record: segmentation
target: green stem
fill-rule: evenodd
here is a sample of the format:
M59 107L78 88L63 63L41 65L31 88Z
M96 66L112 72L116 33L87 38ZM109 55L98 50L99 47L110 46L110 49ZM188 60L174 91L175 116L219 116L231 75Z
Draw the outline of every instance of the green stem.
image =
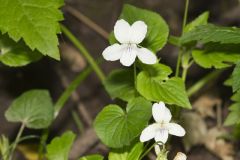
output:
M55 118L57 117L61 109L65 104L71 95L74 90L80 85L83 80L85 80L88 75L92 72L92 68L90 67L88 67L82 71L70 84L65 90L55 104L54 109L55 107L55 112L54 114ZM44 154L44 147L46 142L48 138L49 131L48 128L43 130L40 142L39 155L40 159L43 158Z
M208 74L197 82L191 87L187 90L187 93L189 97L190 97L198 91L205 85L210 81L213 80L219 76L224 70L216 70Z
M182 34L183 34L186 24L188 16L189 0L186 0L185 3L185 7L183 20L182 29Z
M72 115L72 117L76 125L79 132L80 133L82 134L84 131L84 126L79 116L76 111L73 110L71 113Z
M26 124L22 123L17 135L17 136L14 142L13 143L12 150L11 151L10 160L12 159L13 155L17 145L18 144L22 134L25 127L25 125Z
M183 20L182 29L182 35L183 35L187 20L188 15L189 1L190 0L186 0L185 3L185 7ZM181 47L178 55L177 62L177 63L175 76L177 77L179 76L179 72L181 64L181 58L182 60L183 51Z
M103 82L105 78L105 76L103 72L100 68L97 63L84 46L69 30L63 25L61 25L61 29L62 31L69 39L79 50L87 60L92 67L93 69L96 73L100 80Z
M184 67L186 68L183 68L182 77L182 79L185 83L187 74L188 68L189 67Z
M170 35L168 39L168 43L169 43L177 47L180 47L181 46L180 42L180 38L175 36Z
M178 55L177 62L176 71L175 76L178 77L179 76L179 72L180 68L182 55L182 51L180 50Z
M69 98L74 90L76 90L76 89L83 80L92 72L92 68L90 67L88 67L82 71L70 84L62 94L55 104L54 109L55 107L55 116L56 118L61 109L65 104L66 102Z
M46 142L48 138L49 134L49 129L47 128L43 130L42 133L40 140L40 144L38 152L39 154L39 160L45 159L44 158L45 153L44 155L45 150Z
M164 147L165 149L164 143L160 142L156 142L150 146L141 156L139 159L140 160L146 156L151 150L154 146L161 143Z

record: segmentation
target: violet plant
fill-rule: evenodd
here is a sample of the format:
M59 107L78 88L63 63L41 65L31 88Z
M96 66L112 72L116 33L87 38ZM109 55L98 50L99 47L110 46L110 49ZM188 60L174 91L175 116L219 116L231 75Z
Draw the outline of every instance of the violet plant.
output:
M181 112L192 108L189 98L211 80L219 76L223 69L233 66L235 67L232 76L227 80L226 84L233 87L233 98L234 103L230 108L230 113L225 121L225 125L233 125L239 128L240 119L239 114L240 67L239 59L240 29L236 27L223 27L208 23L209 12L204 12L191 22L187 23L189 0L186 0L182 29L182 34L178 36L169 35L169 28L166 21L157 13L130 5L125 4L109 38L110 45L100 55L107 61L119 61L124 66L120 69L114 70L106 77L98 63L91 55L85 47L60 21L63 20L63 15L59 9L64 4L63 0L14 1L6 0L0 0L0 62L11 67L22 67L38 60L45 56L60 60L57 35L61 33L67 37L81 52L88 62L90 67L81 72L54 104L48 90L34 89L23 93L12 102L5 114L6 119L10 122L22 123L13 143L4 134L0 139L0 152L2 160L14 160L14 153L19 142L29 138L40 138L39 148L39 159L58 160L67 160L70 149L75 137L75 133L67 132L60 137L54 138L51 143L46 145L50 127L73 92L93 70L112 99L118 99L122 103L106 105L97 116L93 125L98 137L110 150L108 160L141 160L155 147L156 160L167 160L169 149L167 144L169 136L173 135L181 137L185 135L185 129L175 122L180 122ZM178 48L179 52L175 70L161 62L161 56L157 57L157 52L161 50L168 43ZM207 76L194 83L190 88L186 89L186 80L189 68L195 63L205 69L210 68L214 69ZM43 132L41 137L31 136L25 137L21 136L25 127L32 129L41 129ZM105 158L101 155L90 155L80 158L80 160L101 160ZM187 160L187 155L179 151L173 160ZM36 10L30 9L35 6Z

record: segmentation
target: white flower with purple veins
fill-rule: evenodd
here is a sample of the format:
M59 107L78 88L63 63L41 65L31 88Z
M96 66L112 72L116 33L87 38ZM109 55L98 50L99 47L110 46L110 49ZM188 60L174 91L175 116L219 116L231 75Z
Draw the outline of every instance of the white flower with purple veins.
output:
M114 27L114 33L115 37L118 41L120 44L116 43L106 48L102 53L105 60L112 61L120 60L121 64L125 66L129 66L133 64L137 56L140 60L140 61L146 64L154 64L158 61L156 55L146 48L140 47L139 45L144 39L147 33L147 25L142 21L138 21L134 22L131 26L128 22L122 19L117 21Z
M170 110L167 108L163 102L159 102L161 103L157 103L153 104L152 111L152 113L153 117L156 122L156 123L150 125L145 128L142 132L140 137L140 141L143 142L148 141L153 138L154 138L156 142L159 142L166 143L166 142L168 138L168 134L169 134L181 137L185 135L185 130L179 125L175 123L170 123L170 121L172 117Z

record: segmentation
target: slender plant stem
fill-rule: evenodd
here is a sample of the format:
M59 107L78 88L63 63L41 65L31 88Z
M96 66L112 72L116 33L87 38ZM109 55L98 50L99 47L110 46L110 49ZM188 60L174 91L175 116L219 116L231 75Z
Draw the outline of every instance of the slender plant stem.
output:
M188 67L184 67L183 70L182 75L182 79L185 83L187 74L188 68Z
M79 116L76 111L73 110L71 113L72 115L72 117L78 129L79 133L81 133L81 135L84 131L84 127L82 122Z
M71 95L74 90L76 90L76 89L83 80L92 72L92 68L90 67L88 67L82 71L70 84L65 90L55 104L54 108L55 108L55 116L56 118L61 109L65 104Z
M180 49L177 59L177 63L175 75L177 78L179 76L179 72L180 68L182 55L182 51Z
M22 134L25 127L25 125L26 124L22 123L17 135L17 136L14 142L13 143L13 144L10 156L10 160L13 158L13 155L17 145L18 144Z
M54 114L55 118L57 117L61 109L65 104L71 95L74 90L80 85L83 80L85 80L88 75L93 71L91 67L87 67L85 70L80 73L79 74L70 84L65 90L55 104L54 109L55 107L55 112ZM39 155L40 159L44 157L44 147L46 142L48 138L49 131L48 128L46 129L44 129L41 136L40 142ZM98 62L101 63L101 62L102 61Z
M97 63L84 46L69 30L63 25L61 25L61 29L64 35L65 34L69 39L79 50L87 60L92 67L95 72L101 81L102 82L104 81L105 77L104 73L103 72L100 68Z
M94 22L89 18L83 14L79 11L68 5L67 4L64 8L71 14L77 18L77 19L85 24L90 28L96 32L103 37L103 38L108 39L109 35L110 34L106 31L104 29Z
M182 27L182 34L184 33L184 29L186 25L188 15L189 1L190 0L186 0L185 3L185 7L183 20ZM181 58L182 60L183 51L181 47L178 55L177 62L177 63L175 76L177 77L179 76L179 72L181 64Z
M40 144L38 152L39 154L39 160L45 159L44 158L45 153L44 155L45 150L46 142L48 138L49 134L49 129L47 128L43 130L42 133L40 140Z
M186 0L185 3L185 7L183 20L182 27L182 34L183 34L185 26L186 26L188 15L189 1L190 0Z
M210 81L213 80L219 76L224 70L216 70L208 74L197 82L187 90L187 93L189 97L190 97L197 92L205 85Z
M150 146L141 156L139 159L140 160L146 156L151 150L154 146L160 143L161 143L164 147L165 148L164 144L161 142L156 142Z

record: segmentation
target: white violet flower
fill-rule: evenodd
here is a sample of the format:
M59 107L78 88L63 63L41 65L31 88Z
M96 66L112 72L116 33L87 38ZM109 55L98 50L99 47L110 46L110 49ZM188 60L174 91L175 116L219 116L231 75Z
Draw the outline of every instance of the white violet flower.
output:
M174 159L175 160L186 160L187 158L187 157L184 153L180 152L178 152Z
M159 142L166 143L166 142L168 138L168 134L169 134L182 137L183 136L185 135L185 130L179 125L175 123L170 123L170 121L172 117L170 110L167 108L163 102L159 102L161 103L154 103L152 109L152 113L153 117L156 122L156 123L150 125L145 128L142 132L140 137L140 141L143 142L147 141L153 138L154 138L156 142Z
M154 64L158 61L156 55L146 48L140 47L139 46L139 45L144 39L147 33L147 25L142 21L137 21L135 22L131 25L123 19L117 21L114 27L114 33L115 37L120 43L121 44L116 43L108 47L104 50L102 54L105 60L111 61L115 61L120 59L121 64L125 66L129 66L133 64L137 56L143 63L148 64Z

